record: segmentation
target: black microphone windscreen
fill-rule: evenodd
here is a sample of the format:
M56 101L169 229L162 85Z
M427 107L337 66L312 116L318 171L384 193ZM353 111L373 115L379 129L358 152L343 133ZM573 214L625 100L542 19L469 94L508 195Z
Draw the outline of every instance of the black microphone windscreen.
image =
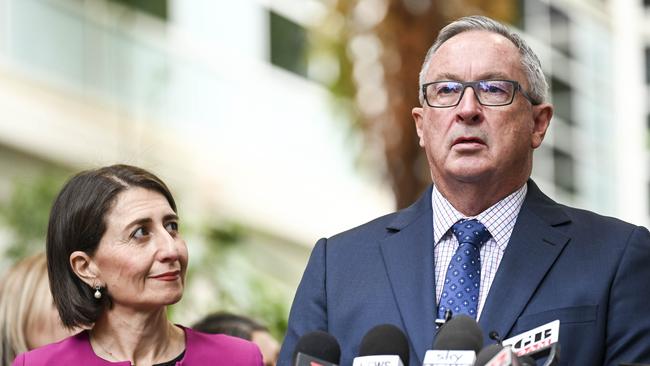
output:
M391 324L383 324L374 327L366 333L361 342L360 347L359 356L386 355L396 355L400 357L404 365L408 365L410 360L409 351L409 346L407 338L401 329Z
M335 364L339 363L341 351L337 340L333 336L326 332L322 331L315 331L304 334L297 342L294 353L294 361L299 353L302 353Z
M477 353L480 351L483 345L483 334L477 322L471 317L464 315L458 315L445 323L439 330L436 336L433 348L435 350L472 350Z
M492 344L482 349L478 354L475 362L475 366L483 366L486 364L503 349L503 346L496 344Z

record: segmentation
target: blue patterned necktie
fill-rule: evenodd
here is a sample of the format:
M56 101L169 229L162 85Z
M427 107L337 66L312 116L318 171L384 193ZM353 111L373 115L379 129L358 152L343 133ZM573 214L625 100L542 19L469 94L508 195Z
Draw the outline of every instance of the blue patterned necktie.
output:
M454 316L460 314L465 314L476 319L479 300L480 274L481 269L480 258L480 247L492 236L482 223L475 219L470 220L462 219L452 226L453 233L458 240L459 246L450 263L445 277L443 289L438 310L438 319L444 319L446 309L451 310Z

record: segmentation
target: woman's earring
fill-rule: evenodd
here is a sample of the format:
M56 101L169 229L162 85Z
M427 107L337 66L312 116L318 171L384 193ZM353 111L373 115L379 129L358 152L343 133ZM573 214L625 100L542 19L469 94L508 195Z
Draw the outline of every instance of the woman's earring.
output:
M102 295L100 291L101 287L100 285L96 285L95 288L94 297L97 299L101 299Z

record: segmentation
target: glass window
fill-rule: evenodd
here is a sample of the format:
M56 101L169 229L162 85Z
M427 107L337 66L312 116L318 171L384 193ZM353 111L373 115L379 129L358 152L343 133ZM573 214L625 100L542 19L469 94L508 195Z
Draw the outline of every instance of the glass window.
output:
M569 84L556 77L551 77L551 91L552 99L555 109L554 114L564 120L568 124L573 124L572 110L573 108L572 97L573 89Z
M550 6L551 36L551 43L553 47L557 49L568 57L572 56L570 41L570 19L566 13L556 7Z
M293 72L302 76L307 76L307 36L305 28L298 24L270 10L270 60L272 64Z
M570 193L576 193L575 178L575 162L572 156L568 153L557 148L553 148L554 174L554 183L559 187Z
M148 0L110 0L123 5L155 16L165 20L168 19L168 0L154 0L156 1Z
M650 152L650 113L647 114L647 119L646 140L646 147Z

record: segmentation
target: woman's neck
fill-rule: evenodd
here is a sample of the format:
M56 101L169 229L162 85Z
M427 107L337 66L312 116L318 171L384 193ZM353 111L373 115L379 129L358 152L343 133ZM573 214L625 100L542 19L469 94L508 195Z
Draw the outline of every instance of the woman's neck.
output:
M138 312L128 309L114 307L103 314L90 331L91 344L95 353L100 357L112 361L128 361L137 366L147 366L172 360L182 352L185 347L184 333L182 329L175 326L167 320L165 308L150 313Z

